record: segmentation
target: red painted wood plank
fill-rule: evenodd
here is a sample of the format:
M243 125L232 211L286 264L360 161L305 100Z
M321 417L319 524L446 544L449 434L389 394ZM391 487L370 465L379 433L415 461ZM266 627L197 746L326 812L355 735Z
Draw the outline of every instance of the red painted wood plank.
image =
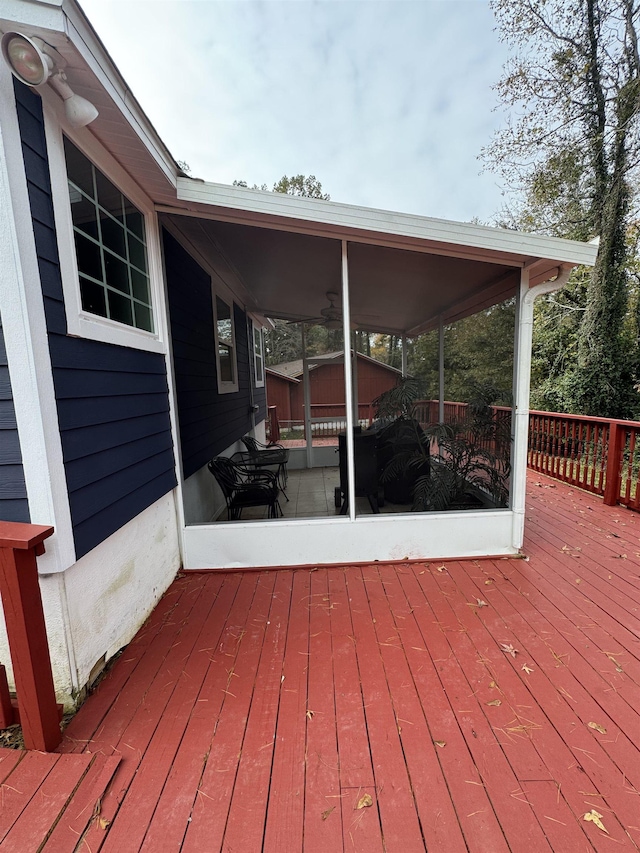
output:
M340 762L340 779L342 788L374 788L374 780L362 699L349 601L345 583L344 570L333 570L328 573L331 616L337 733Z
M33 751L26 753L15 769L4 781L0 787L0 842L2 842L31 800L38 789L59 760L61 756Z
M559 853L563 851L574 853L593 853L594 847L578 821L571 811L561 791L561 787L552 781L527 780L522 783L522 798L528 801L537 815L553 850Z
M202 620L194 624L200 631L179 675L175 689L164 710L151 740L139 764L126 796L109 830L108 836L103 846L104 853L118 853L128 845L135 850L141 846L183 736L211 663L211 650L217 647L229 609L234 599L240 580L232 575L217 592L217 596L210 610Z
M374 769L378 804L385 844L402 849L410 849L423 843L411 781L408 773L398 729L400 725L410 726L397 720L381 656L379 642L374 629L369 598L376 598L379 610L389 609L375 568L359 571L354 569L347 571L347 579L366 716L367 727ZM393 636L380 639L383 643L393 642L397 639Z
M481 609L483 625L490 626L494 636L506 635L527 659L540 677L536 679L527 678L526 685L527 691L535 689L534 701L521 691L524 684L520 675L514 680L516 664L509 655L503 655L495 659L496 680L506 696L514 703L514 707L535 708L544 710L547 720L533 718L537 726L529 734L538 749L542 749L553 778L562 788L573 808L577 821L584 811L584 798L578 796L586 778L590 777L590 784L600 797L604 795L615 798L616 805L628 814L627 810L617 794L612 791L611 782L614 777L621 785L622 779L617 771L613 777L590 764L587 768L583 752L588 745L582 736L590 730L579 725L579 720L560 694L555 689L547 690L545 674L530 647L537 640L534 634L526 647L513 633L515 619L511 616L503 622L497 614L496 605ZM484 661L494 656L491 643L482 642L479 630L476 642ZM621 844L626 844L623 828L616 822L610 829L612 836ZM463 570L455 573L456 583L464 583L466 578ZM568 756L574 760L569 764L568 760L558 761L558 757L567 753L566 745L569 749Z
M1 845L3 853L22 853L39 850L43 841L57 822L90 766L93 757L86 755L69 755L60 757L22 812L18 820L4 838Z
M314 712L306 734L306 760L304 822L304 853L326 853L330 851L341 851L343 846L341 797L335 704L331 620L332 609L328 586L328 570L319 570L311 573L309 644L308 707Z
M250 621L251 608L256 590L256 575L237 574L230 576L240 584L217 641L212 637L206 644L211 663L201 691L191 713L186 730L161 795L150 826L141 848L144 853L155 853L159 850L179 851L188 827L198 794L199 785L211 750L212 741L217 731L220 713L232 687L233 678L238 664L238 653L245 642L246 626Z
M15 767L22 759L26 753L25 751L5 748L0 748L0 785L12 773Z
M82 752L90 742L94 734L100 730L107 713L110 717L110 729L115 730L113 716L120 714L121 708L114 712L114 707L123 701L125 689L128 696L137 683L143 692L149 677L149 667L159 666L181 627L181 622L171 620L178 609L188 615L206 581L205 574L194 575L175 580L140 630L129 644L117 662L82 706L82 713L75 716L65 730L58 752ZM153 643L153 656L145 654ZM128 719L125 711L124 720Z
M117 756L107 756L95 755L90 757L92 762L67 807L55 826L42 849L42 853L63 853L63 851L75 851L92 821L99 822L101 817L101 800L111 781L120 761Z
M276 724L282 684L283 662L291 606L292 572L278 572L261 656L257 671L249 715L224 837L223 847L229 850L249 849L258 851L262 847L273 759Z
M211 583L205 581L204 587L199 593L192 610L186 616L183 611L176 611L176 621L180 623L179 632L172 634L173 642L169 652L159 665L155 660L146 669L149 677L142 682L142 692L139 684L132 685L132 689L123 693L123 702L117 704L106 719L102 728L93 738L86 750L91 752L99 750L107 754L114 753L121 756L122 760L115 774L113 782L102 802L102 814L110 828L167 705L176 688L179 677L193 650L203 620L207 617L218 594L219 584L215 575L210 575ZM85 840L92 852L98 851L106 838L105 829L101 824L95 824L90 827ZM144 659L153 659L155 646L150 648ZM122 732L123 722L126 726Z
M201 853L209 847L213 850L221 849L242 748L253 695L256 673L269 623L277 573L254 573L251 578L256 589L251 606L237 632L241 640L233 666L229 673L225 699L199 784L191 818L182 849L183 853Z
M403 750L423 834L427 849L446 850L450 853L467 850L437 753L443 750L433 743L437 738L429 726L428 706L423 706L407 658L401 631L410 612L396 576L403 569L386 565L374 572L364 571L365 581L371 579L367 586L376 635L390 690Z
M294 572L290 615L282 673L268 805L263 848L263 853L278 853L285 849L302 850L305 800L305 758L307 750L307 729L313 729L316 713L309 717L307 712L311 709L307 695L308 672L316 663L310 660L309 633L311 574L306 570Z
M505 754L501 737L491 724L490 716L494 709L480 703L479 697L474 695L476 686L469 681L479 669L478 652L469 639L461 622L468 614L455 614L447 596L447 590L440 587L435 575L448 574L456 563L444 573L427 571L417 579L442 629L449 648L441 652L442 656L454 656L456 666L442 672L444 688L453 704L453 708L501 826L508 839L511 851L550 850L544 834L531 809L517 794L521 789L518 779ZM488 689L490 683L489 672L485 671L484 680ZM460 606L468 610L464 601Z

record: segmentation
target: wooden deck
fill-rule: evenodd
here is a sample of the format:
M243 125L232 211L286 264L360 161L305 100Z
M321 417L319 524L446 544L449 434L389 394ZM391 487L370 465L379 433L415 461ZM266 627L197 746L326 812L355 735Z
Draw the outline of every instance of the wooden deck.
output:
M527 853L638 850L640 846L640 516L622 508L604 508L600 499L530 472L526 558L234 573L194 573L176 579L149 620L69 726L58 756L25 755L16 768L43 758L52 765L37 794L8 810L4 807L14 790L28 789L28 774L3 776L0 851L166 853L292 853L462 851ZM49 810L56 828L44 847L9 842L53 790L66 807ZM70 759L78 762L77 803L53 781ZM119 761L118 766L86 763L93 759ZM47 818L41 816L37 831L45 838Z

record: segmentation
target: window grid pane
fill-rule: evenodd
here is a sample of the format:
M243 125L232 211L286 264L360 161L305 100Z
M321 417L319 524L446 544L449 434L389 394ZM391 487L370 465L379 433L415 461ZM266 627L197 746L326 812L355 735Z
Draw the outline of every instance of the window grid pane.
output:
M150 294L143 215L66 137L64 141L78 268L80 274L82 308L86 311L150 332L154 331Z

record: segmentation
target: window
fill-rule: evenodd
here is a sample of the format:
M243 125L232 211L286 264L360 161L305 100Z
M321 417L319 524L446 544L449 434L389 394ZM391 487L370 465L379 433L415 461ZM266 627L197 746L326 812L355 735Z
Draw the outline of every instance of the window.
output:
M89 313L148 332L154 333L144 220L143 215L113 183L65 137L64 146L82 309Z
M215 320L217 355L218 377L218 387L219 393L226 393L238 390L235 349L235 334L233 316L233 304L226 301L216 294L215 299Z
M253 347L254 369L254 380L256 388L264 386L264 365L263 342L263 337L262 330L252 324L253 334Z

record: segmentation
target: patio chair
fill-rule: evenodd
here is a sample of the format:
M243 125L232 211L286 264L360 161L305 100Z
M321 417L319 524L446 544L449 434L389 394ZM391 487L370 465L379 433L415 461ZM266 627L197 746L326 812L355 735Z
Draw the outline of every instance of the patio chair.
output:
M288 501L285 491L287 480L287 463L289 459L289 450L282 445L275 443L265 444L255 439L254 437L246 435L241 439L256 466L260 468L270 466L277 467L277 474L281 490Z
M223 493L226 503L228 520L240 520L243 509L247 507L267 506L269 509L268 518L275 518L283 514L278 499L279 491L278 478L274 472L266 470L251 470L235 463L227 457L216 457L209 462L207 467L218 483Z

